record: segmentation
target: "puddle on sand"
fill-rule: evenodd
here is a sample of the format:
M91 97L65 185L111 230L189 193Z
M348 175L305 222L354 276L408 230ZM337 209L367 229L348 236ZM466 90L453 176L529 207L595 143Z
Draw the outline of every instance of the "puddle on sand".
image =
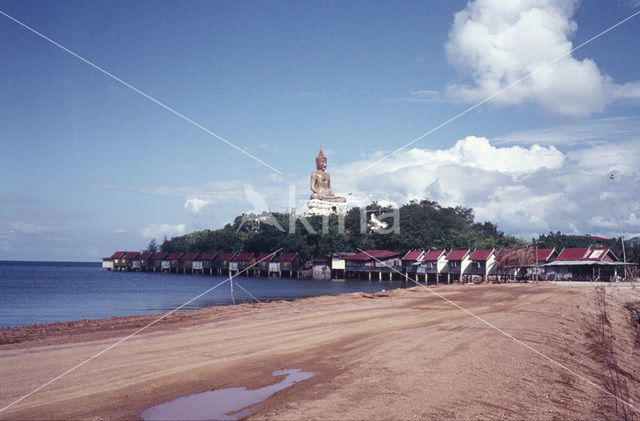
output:
M243 387L230 388L183 396L171 401L150 408L142 412L140 416L144 421L157 420L237 420L247 416L250 412L247 407L264 401L277 392L312 377L313 372L304 372L299 369L274 371L273 376L286 376L281 382L254 390L249 390Z

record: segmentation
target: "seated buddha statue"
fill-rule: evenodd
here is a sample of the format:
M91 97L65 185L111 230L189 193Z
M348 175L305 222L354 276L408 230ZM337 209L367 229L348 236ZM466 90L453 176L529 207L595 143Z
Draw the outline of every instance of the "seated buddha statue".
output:
M317 170L311 173L310 183L310 187L313 193L309 199L316 200L320 200L328 202L346 202L346 198L335 195L332 191L329 174L324 171L327 165L327 159L323 153L322 147L320 149L319 153L316 159L316 166Z

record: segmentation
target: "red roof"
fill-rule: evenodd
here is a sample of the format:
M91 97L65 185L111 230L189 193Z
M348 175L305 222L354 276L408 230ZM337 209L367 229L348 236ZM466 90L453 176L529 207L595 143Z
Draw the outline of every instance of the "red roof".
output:
M260 262L268 262L273 260L275 256L275 252L270 253L264 252L260 252L260 253L257 258L257 261Z
M582 260L586 258L586 255L590 248L564 248L557 257L556 260Z
M138 259L145 260L151 258L152 254L153 253L147 252L143 253L138 256Z
M206 252L201 254L199 261L200 260L215 260L217 253L215 252Z
M494 251L493 249L476 249L470 254L469 259L471 260L482 261L486 261L491 255Z
M399 255L400 254L394 251L384 250L367 250L369 251L364 251L351 256L345 256L344 260L365 261L369 260L374 259L384 259Z
M163 252L159 252L155 254L154 257L155 260L161 260L165 259L168 254L169 253Z
M283 253L277 258L277 262L290 262L296 259L298 256L297 252L295 253Z
M562 251L555 260L558 261L584 260L595 261L602 261L607 255L611 256L613 260L618 260L617 256L608 248L593 248L566 248L562 250Z
M416 261L423 255L424 251L422 250L413 250L408 252L407 252L403 258L401 259L404 261Z
M595 260L600 261L604 260L607 255L610 254L613 260L619 260L612 251L608 248L591 248L589 252L588 254L587 252L587 259L590 260Z
M126 252L121 251L117 251L109 258L113 259L117 259L122 257L125 253Z
M196 259L199 253L195 252L191 253L187 253L183 255L181 260L192 260Z
M548 261L551 257L553 253L555 250L555 248L546 248L544 249L537 249L537 260L540 261Z
M230 261L233 257L236 254L233 252L228 252L226 253L222 253L219 258L218 260L225 261Z
M167 259L170 260L177 260L181 258L183 254L184 253L175 252L177 253L172 253L168 255Z
M127 251L129 252L124 252L125 254L124 258L126 259L130 259L131 260L136 258L140 253L141 252L135 251Z
M610 240L612 239L603 237L597 236L590 237L599 242L611 241Z
M233 259L233 261L247 261L251 260L254 256L254 253L250 252L239 252Z
M423 258L423 261L437 261L444 253L445 255L445 250L429 250L425 255Z
M469 249L455 249L450 251L446 257L446 260L463 260L465 256L469 253Z

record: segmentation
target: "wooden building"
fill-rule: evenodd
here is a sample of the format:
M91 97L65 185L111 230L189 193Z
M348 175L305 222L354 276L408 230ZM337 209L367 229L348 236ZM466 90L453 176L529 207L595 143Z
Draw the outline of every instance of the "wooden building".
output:
M166 258L169 262L169 272L172 273L178 273L179 263L180 260L183 255L183 253L177 252L173 252L175 253L170 253Z
M270 253L266 252L260 252L256 259L258 271L258 276L262 276L267 277L269 276L269 267L270 263L274 261L276 256L275 252Z
M402 269L401 254L397 252L388 250L367 250L344 258L346 264L345 269L345 278L365 279L372 280L372 279L381 280L385 278L389 280L396 279L405 279L402 275Z
M123 255L124 257L125 252L121 251L115 251L110 257L106 257L102 258L102 269L111 271L116 270L116 261L120 261L119 260Z
M192 263L192 269L194 273L208 274L212 275L218 271L217 262L217 253L213 252L206 252L201 254L199 258L195 259Z
M418 268L425 254L425 250L411 250L404 255L401 260L402 264L403 272L408 278L418 283Z
M220 275L229 276L230 264L234 257L236 253L232 252L226 252L219 255L218 261L219 265L218 266L219 273Z
M462 282L462 275L466 273L470 262L468 258L470 253L470 249L454 249L449 252L445 258L447 263L443 271L447 274L447 283L449 284L456 281Z
M434 282L438 284L445 275L443 273L447 264L446 256L447 254L445 249L439 250L428 250L423 257L418 269L417 278L419 279L423 274L425 283Z
M145 272L150 270L153 266L152 253L148 252L145 252L140 254L134 259L133 264L133 270L138 271Z
M331 271L329 263L329 259L327 257L323 258L312 258L312 279L331 279Z
M193 273L193 263L198 257L199 253L195 252L189 252L191 253L186 253L179 259L178 264L178 272L187 273Z
M470 263L467 272L462 276L470 276L469 281L479 280L484 282L488 282L488 277L495 274L495 249L475 249L469 256Z
M230 275L242 273L242 276L255 276L258 270L257 266L255 265L256 261L255 256L253 252L238 252L233 258L230 264L229 271Z
M346 262L345 258L355 255L357 253L347 252L334 252L329 255L329 264L331 272L331 279L345 279Z
M170 262L166 259L168 255L168 253L164 252L157 252L153 257L154 268L153 271L156 272L161 272L167 270L167 272L170 268Z
M588 248L565 248L558 255L556 259L543 265L547 280L577 281L613 281L617 279L619 269L621 274L629 267L634 268L637 274L637 265L620 262L617 256L612 252L610 248L598 247L590 247Z
M280 278L284 274L291 278L299 276L299 272L302 268L303 263L297 252L292 253L281 253L276 260L279 266Z
M141 252L135 251L129 251L123 253L125 254L118 259L116 259L116 266L118 270L125 271L133 271L133 262Z

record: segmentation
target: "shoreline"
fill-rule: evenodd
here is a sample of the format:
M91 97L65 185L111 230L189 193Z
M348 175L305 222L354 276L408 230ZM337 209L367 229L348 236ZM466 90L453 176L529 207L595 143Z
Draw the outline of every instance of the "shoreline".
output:
M298 368L315 373L314 377L281 392L253 408L249 418L291 419L308 418L509 418L600 418L614 410L612 399L579 379L565 378L562 370L419 286L373 294L357 293L192 310L173 314L2 413L0 419L31 418L137 418L142 410L187 394L233 387L259 388L274 383L272 371ZM604 384L604 370L590 352L586 328L593 311L593 288L578 288L544 284L450 285L435 291L599 384ZM29 326L40 329L21 332L23 341L0 346L0 375L4 380L0 398L1 408L151 322L158 314ZM637 288L606 287L619 367L628 373L629 399L640 402L640 347L634 347L634 336L621 304L640 299Z

